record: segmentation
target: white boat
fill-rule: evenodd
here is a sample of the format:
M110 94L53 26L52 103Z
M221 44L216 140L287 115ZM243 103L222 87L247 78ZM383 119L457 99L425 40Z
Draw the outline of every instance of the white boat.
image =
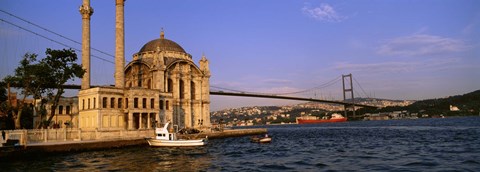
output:
M256 136L251 137L251 142L258 143L270 143L272 140L272 138L267 135L269 134L265 134L265 136L264 137Z
M155 131L156 135L155 138L150 138L146 139L148 142L150 146L155 146L155 147L159 146L170 147L185 147L198 146L202 146L206 145L208 142L207 136L205 139L190 140L178 139L177 140L176 133L168 131L169 122L168 124L167 122L163 128L156 128Z

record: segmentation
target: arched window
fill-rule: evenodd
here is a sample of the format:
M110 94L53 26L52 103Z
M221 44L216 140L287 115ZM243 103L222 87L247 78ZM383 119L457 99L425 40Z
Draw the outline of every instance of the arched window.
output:
M164 101L162 100L159 101L159 106L160 110L163 110L165 108L163 107Z
M169 78L167 84L167 92L173 92L173 83L172 79Z
M147 81L147 88L150 89L151 89L151 80L149 78Z
M103 97L102 102L102 108L107 108L107 97Z
M180 80L179 85L179 95L180 99L184 99L184 84L183 80Z
M168 100L165 102L166 106L166 110L169 110L169 101Z
M147 100L148 99L144 98L142 100L142 106L143 108L147 108Z
M152 98L150 102L150 108L153 109L154 109L154 104L155 106L154 100L156 100Z
M59 109L58 114L63 114L63 106L61 104L58 109Z
M195 98L195 87L196 89L195 84L192 80L190 84L191 99L194 100Z
M70 114L71 113L70 110L70 106L66 106L66 114Z
M111 106L109 107L111 108L115 108L115 98L112 97L110 101Z
M134 108L138 108L138 98L134 98Z

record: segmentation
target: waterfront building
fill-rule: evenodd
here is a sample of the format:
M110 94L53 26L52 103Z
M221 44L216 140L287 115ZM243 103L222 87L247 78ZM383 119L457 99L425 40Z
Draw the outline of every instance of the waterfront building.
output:
M118 129L122 128L133 129L151 128L155 121L162 123L169 121L181 128L202 128L210 126L209 105L209 79L210 75L208 61L205 56L202 56L199 67L194 63L190 54L186 53L182 47L173 41L166 39L163 30L160 37L147 43L141 48L139 52L133 55L133 60L124 68L125 76L124 82L125 88L120 88L109 86L105 86L86 89L82 89L79 93L80 121L80 128L91 129Z
M52 111L54 111L54 116L49 126L53 128L78 128L78 122L79 124L78 115L78 97L61 97L59 101L56 109L53 108L51 103L47 103L44 108L47 112L45 118L49 117ZM34 112L34 126L35 128L41 124L42 120L41 115L37 112L40 110L41 100L36 98L36 108Z
M83 130L150 129L157 123L171 122L179 128L191 128L206 129L210 127L210 115L209 84L210 72L208 59L203 55L199 62L199 67L194 63L191 56L177 43L166 38L162 30L159 38L146 43L133 57L132 61L125 65L124 50L124 26L123 22L124 0L116 0L116 21L115 66L115 86L108 86L90 87L90 23L90 17L93 13L93 9L89 5L89 0L84 0L80 10L82 17L82 66L87 71L82 81L82 87L78 94L79 122L78 126Z

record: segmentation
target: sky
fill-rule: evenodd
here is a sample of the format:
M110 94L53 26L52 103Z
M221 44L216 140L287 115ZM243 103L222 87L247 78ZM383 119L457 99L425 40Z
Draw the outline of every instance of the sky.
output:
M418 100L444 97L463 94L480 89L480 1L474 0L367 0L363 1L297 0L206 0L202 1L194 0L126 0L125 5L125 57L127 62L149 41L159 38L161 29L165 30L165 38L175 41L189 53L197 64L203 53L208 58L212 75L210 81L211 86L251 92L272 93L286 93L317 88L297 96L339 100L343 98L341 76L345 74L353 74L355 97L371 97L402 100ZM81 45L63 38L63 36L81 43L81 16L78 10L83 0L66 1L50 0L0 0L0 78L11 75L25 53L36 53L43 58L46 48L60 49L66 46L81 49ZM114 55L115 31L115 0L91 0L94 11L91 20L91 47ZM92 50L92 74L91 85L114 85L114 70L113 57ZM218 110L241 106L294 104L300 102L266 99L215 96L211 95L211 110ZM61 35L62 37L28 23L17 17ZM72 90L65 95L75 95L78 91ZM70 83L80 83L80 78ZM79 58L82 53L77 51Z

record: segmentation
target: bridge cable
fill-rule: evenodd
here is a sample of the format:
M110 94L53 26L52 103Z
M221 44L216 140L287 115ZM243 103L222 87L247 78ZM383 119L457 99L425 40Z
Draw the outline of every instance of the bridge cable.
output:
M65 43L60 42L47 37L48 36L45 36L30 30L22 27L11 22L7 21L4 19L0 18L1 21L14 26L38 36L48 40L50 41L61 45L75 50L79 52L83 52L81 50L65 44ZM103 58L95 55L90 55L93 57L95 57L106 62L108 62L114 64L115 64L114 62Z
M325 83L315 87L304 90L292 92L281 93L277 93L274 95L285 95L292 94L303 93L311 91L318 89L325 88L330 86L340 81L340 76L336 78Z
M216 88L222 90L232 91L233 92L244 93L259 94L264 94L266 93L253 92L249 92L245 91L237 90L226 88L216 86L212 86L212 85L209 87Z
M6 13L7 14L13 17L23 21L27 23L42 29L48 32L63 38L80 45L82 45L83 44L79 42L67 37L50 30L37 24L31 22L25 19L19 17L13 14L7 12L1 9L0 8L0 12ZM91 49L99 52L103 54L114 58L116 56L107 53L105 52L92 47Z
M366 97L367 98L371 98L367 95L369 94L366 94L365 90L364 90L358 81L354 78L353 77L354 80L361 89L364 94Z
M339 82L341 78L340 77L340 76L336 78L318 86L314 87L304 90L292 92L276 93L267 93L253 92L249 92L245 91L237 90L226 88L215 86L210 86L210 87L219 89L224 90L236 92L243 93L259 94L268 95L285 95L294 94L303 93L316 90L316 89L325 88L330 86L334 84Z

